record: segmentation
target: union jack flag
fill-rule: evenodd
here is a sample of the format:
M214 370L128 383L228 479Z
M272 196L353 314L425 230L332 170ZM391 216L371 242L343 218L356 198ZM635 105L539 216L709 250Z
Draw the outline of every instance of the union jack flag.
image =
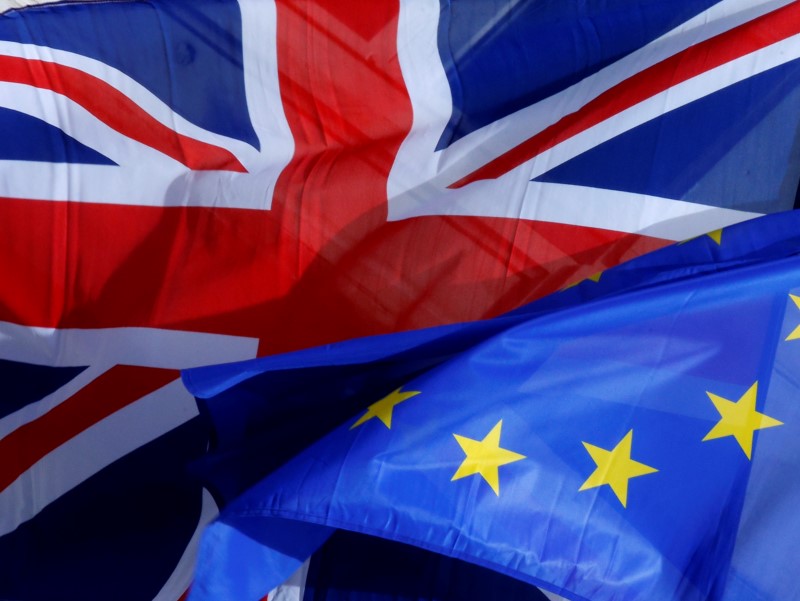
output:
M248 358L363 335L493 316L645 251L761 214L795 207L799 176L800 2L784 0L451 1L411 0L359 4L332 0L143 0L43 2L0 1L0 276L0 598L176 600L188 589L198 531L216 512L215 500L185 469L210 444L201 418L178 378L177 369Z

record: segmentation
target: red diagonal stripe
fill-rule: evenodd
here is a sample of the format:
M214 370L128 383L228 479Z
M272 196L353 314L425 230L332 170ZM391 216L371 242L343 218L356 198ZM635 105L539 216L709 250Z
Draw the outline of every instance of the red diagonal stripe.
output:
M640 72L603 93L577 111L566 116L534 136L449 186L449 188L459 188L475 181L497 178L556 145L639 103L691 78L787 38L800 32L800 2L795 2L691 47Z
M225 149L179 134L161 123L122 93L102 80L78 69L50 62L7 56L1 56L0 61L0 81L30 85L66 96L84 108L100 120L121 134L153 148L194 170L223 170L241 172L247 171L234 155Z
M179 371L133 366L115 366L91 382L72 396L37 419L22 426L0 440L0 492L6 488L22 474L46 455L79 433L147 394L160 388L179 377Z

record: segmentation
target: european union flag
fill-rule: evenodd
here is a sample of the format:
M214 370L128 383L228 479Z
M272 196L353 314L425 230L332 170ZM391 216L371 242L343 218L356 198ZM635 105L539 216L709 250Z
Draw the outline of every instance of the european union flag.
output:
M497 320L363 340L287 356L185 374L185 381L220 417L219 396L233 412L237 402L270 404L270 382L277 382L278 400L310 398L296 417L300 431L328 412L324 391L353 408L358 398L362 409L234 500L208 529L200 554L194 599L256 597L280 583L337 528L408 543L501 572L574 600L678 599L687 600L797 599L800 589L794 570L800 529L800 403L800 213L790 212L759 219L668 248L611 270ZM320 359L338 357L344 376ZM379 394L372 368L388 383Z

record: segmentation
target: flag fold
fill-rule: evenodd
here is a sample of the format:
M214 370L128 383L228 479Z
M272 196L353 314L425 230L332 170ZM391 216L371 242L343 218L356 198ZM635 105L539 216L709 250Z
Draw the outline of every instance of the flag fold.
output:
M789 212L755 220L647 255L494 321L360 340L256 362L183 372L185 383L201 402L223 416L241 403L286 406L289 399L301 403L294 418L273 427L302 431L345 405L350 413L337 427L235 499L205 532L192 599L207 599L232 589L240 599L255 598L286 578L337 528L407 543L484 566L573 599L786 599L799 593L789 569L800 519L792 509L800 498L800 488L791 477L800 467L798 385L800 310L800 214ZM433 341L450 343L434 360L426 353ZM292 392L272 398L273 380ZM386 370L387 360L415 368ZM261 464L272 468L267 452Z

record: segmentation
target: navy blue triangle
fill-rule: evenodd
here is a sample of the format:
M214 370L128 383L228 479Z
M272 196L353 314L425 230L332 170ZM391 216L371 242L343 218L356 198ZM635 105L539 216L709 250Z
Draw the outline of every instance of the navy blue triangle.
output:
M61 130L39 119L11 109L0 108L0 159L12 160L115 165L113 161L69 136Z
M644 124L588 151L538 177L534 181L570 184L624 191L736 209L769 212L793 209L800 176L800 85L800 60L796 60L743 81Z
M87 368L85 367L53 367L29 364L8 360L0 360L0 378L3 388L0 398L0 419L29 404L37 401L60 388Z
M0 23L0 39L55 48L91 57L120 70L147 88L180 115L208 130L244 141L258 149L259 141L250 121L244 85L241 12L238 3L221 0L198 2L194 0L149 0L145 2L107 2L73 3L29 8L4 15Z
M719 0L638 0L584 0L577 2L558 0L540 0L524 3L507 0L488 0L477 3L467 0L440 0L441 12L438 30L438 49L449 84L453 104L451 117L436 147L441 150L474 131L564 89L634 51L718 2Z
M0 540L0 598L39 601L59 599L81 601L140 601L154 598L174 569L197 525L201 510L202 488L186 474L185 465L203 453L207 443L207 433L198 419L194 419L113 463L55 501L34 517Z

